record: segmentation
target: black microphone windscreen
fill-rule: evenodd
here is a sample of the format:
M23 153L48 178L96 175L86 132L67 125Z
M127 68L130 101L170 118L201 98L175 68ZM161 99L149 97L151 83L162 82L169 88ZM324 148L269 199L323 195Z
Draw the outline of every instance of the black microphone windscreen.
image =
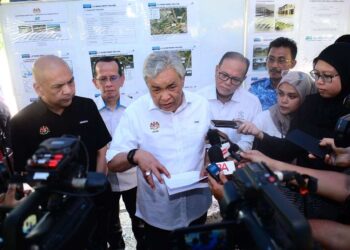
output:
M229 153L231 151L235 152L240 151L240 149L238 145L234 143L230 142L230 144Z
M207 137L209 142L212 146L215 145L221 145L221 142L220 137L217 130L215 130L209 129L207 133Z
M208 149L208 154L210 162L213 163L221 162L225 161L225 160L222 153L221 147L217 145L214 145Z

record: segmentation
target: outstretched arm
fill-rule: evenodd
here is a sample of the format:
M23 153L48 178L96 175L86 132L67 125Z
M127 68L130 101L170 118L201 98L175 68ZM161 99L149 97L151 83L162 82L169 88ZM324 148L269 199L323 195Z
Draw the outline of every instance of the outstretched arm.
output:
M309 175L314 177L318 179L318 186L317 193L326 197L330 198L339 202L344 202L350 194L350 176L340 173L332 171L317 170L298 166L275 160L270 158L258 151L252 150L251 151L243 152L242 151L241 156L247 160L255 162L263 162L269 167L273 170L288 171L295 171L299 173Z

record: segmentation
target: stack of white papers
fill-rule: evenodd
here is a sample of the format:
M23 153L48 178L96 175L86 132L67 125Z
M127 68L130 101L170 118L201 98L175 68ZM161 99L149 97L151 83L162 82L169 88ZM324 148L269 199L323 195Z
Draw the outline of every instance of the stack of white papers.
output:
M209 186L207 185L209 184L200 182L202 180L208 178L205 176L200 177L200 171L190 171L188 172L177 174L173 174L172 173L171 178L167 178L164 174L163 178L168 191L168 194L171 195L182 192L198 188L205 188Z

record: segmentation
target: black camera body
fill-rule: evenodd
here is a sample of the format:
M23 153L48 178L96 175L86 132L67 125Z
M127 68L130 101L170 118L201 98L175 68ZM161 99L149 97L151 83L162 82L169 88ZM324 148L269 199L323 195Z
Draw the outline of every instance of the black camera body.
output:
M101 209L95 202L94 197L104 192L108 187L108 183L104 174L92 172L88 173L86 167L81 164L82 160L80 158L81 143L78 137L64 136L59 138L51 138L42 142L37 150L29 161L27 167L28 174L23 181L36 186L34 192L8 214L3 224L4 229L4 234L5 250L16 249L20 250L33 249L49 250L74 249L85 249L91 242L90 240L96 229L99 217L97 215Z
M248 226L250 234L255 240L257 249L310 249L312 245L311 231L308 223L304 216L288 201L278 188L279 182L273 172L268 169L264 164L258 163L250 163L244 167L236 170L233 174L233 181L224 185L225 190L224 199L226 206L225 214L227 219L236 220Z
M279 182L276 177L264 164L250 163L244 167L237 169L233 174L233 179L224 184L224 197L220 202L220 210L224 219L224 226L226 230L223 231L223 223L208 226L180 229L174 231L175 245L174 249L185 249L180 247L186 247L195 249L192 241L195 237L200 238L201 234L212 239L221 237L226 239L216 242L225 242L225 246L220 245L221 249L312 249L313 244L310 227L306 219L287 199L278 188Z

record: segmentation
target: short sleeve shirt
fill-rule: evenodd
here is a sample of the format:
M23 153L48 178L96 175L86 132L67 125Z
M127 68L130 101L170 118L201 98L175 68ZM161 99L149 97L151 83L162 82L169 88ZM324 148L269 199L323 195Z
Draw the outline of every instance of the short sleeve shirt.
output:
M272 85L271 80L268 78L263 78L261 79L256 81L252 83L250 88L249 91L250 92L258 97L260 101L262 106L262 110L266 110L270 108L272 106L277 103L277 94L275 89Z
M63 135L71 135L80 136L81 140L86 146L89 157L89 171L96 171L97 151L106 145L112 139L99 113L95 104L91 99L75 96L72 101L71 105L66 108L61 115L59 115L49 110L45 103L41 99L29 105L23 109L11 119L10 124L11 140L14 157L14 166L16 171L24 171L27 159L31 157L38 147L41 142L49 138L56 137L60 137Z

